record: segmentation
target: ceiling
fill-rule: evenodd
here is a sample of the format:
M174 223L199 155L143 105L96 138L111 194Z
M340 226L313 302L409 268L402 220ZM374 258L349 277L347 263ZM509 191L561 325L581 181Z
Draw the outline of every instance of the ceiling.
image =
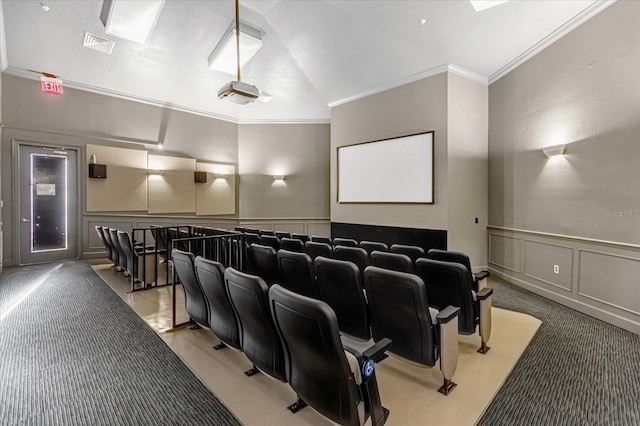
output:
M5 32L6 73L38 79L28 68L61 76L66 86L131 98L237 122L322 122L330 119L330 106L450 69L482 82L491 82L569 30L606 7L611 2L599 0L535 1L515 0L477 13L467 0L436 1L272 0L240 0L240 18L264 30L263 46L242 71L242 79L275 96L271 102L237 105L217 98L218 88L236 77L208 69L207 58L235 17L233 0L205 1L167 0L156 26L144 45L106 35L99 17L103 1L76 0L6 1L2 2ZM82 46L85 30L117 41L111 55ZM42 4L50 7L45 13Z

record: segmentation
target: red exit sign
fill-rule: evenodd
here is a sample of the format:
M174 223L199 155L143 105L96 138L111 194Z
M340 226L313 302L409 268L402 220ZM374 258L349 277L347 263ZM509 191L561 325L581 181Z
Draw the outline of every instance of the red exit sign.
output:
M51 78L42 76L41 79L41 88L42 92L46 93L57 94L63 94L63 83L61 79L57 78Z

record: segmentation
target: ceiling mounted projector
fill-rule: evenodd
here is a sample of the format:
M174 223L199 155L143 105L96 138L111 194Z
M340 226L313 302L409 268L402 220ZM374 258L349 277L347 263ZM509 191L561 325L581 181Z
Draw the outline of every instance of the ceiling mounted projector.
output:
M243 105L253 102L259 97L259 91L257 87L240 81L231 81L222 87L218 92L218 98L222 99L226 99L232 102Z
M259 98L260 93L257 87L243 82L241 81L240 70L240 33L239 10L239 0L235 0L235 23L236 47L237 81L232 81L223 86L218 92L218 99L227 99L237 104L244 105L253 102Z

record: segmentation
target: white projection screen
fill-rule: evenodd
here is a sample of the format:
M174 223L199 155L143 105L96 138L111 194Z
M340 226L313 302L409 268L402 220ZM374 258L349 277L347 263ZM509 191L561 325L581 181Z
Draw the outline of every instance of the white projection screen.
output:
M338 171L338 203L421 203L430 204L434 202L433 193L433 161L434 131L407 136L338 147L337 155Z

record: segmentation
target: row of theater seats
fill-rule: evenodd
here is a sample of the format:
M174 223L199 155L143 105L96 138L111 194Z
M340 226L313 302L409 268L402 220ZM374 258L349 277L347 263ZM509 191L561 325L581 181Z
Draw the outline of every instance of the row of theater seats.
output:
M145 249L139 245L133 246L129 233L105 226L95 226L96 232L106 251L107 256L114 264L118 271L122 271L126 277L134 277L134 280L137 280L138 274L138 257L142 252Z
M473 334L479 329L481 343L479 352L485 353L490 349L487 345L491 332L491 301L492 289L484 288L477 292L473 290L473 276L463 264L454 261L464 254L439 250L430 250L426 257L416 259L414 272L396 271L387 264L361 265L349 258L335 259L319 256L313 259L307 254L283 250L275 251L272 247L253 244L248 248L248 255L257 275L263 278L268 285L279 284L299 294L325 301L336 312L341 332L362 339L389 337L395 342L392 351L404 357L433 366L438 357L424 360L424 346L418 345L419 339L412 341L398 335L405 326L410 328L419 335L428 335L426 324L416 324L411 328L412 320L396 315L398 326L383 326L384 330L391 328L396 330L395 335L377 328L375 318L392 317L398 312L431 313L431 325L436 324L437 311L445 311L452 306L459 310L456 329L459 334L468 335ZM393 286L388 294L381 298L372 298L367 288L371 283L371 275L390 277L389 281L404 282L403 291L413 294L410 299L401 299L401 286ZM401 306L401 300L415 300L416 295L410 292L424 293L423 305ZM394 256L407 256L374 251L371 259L377 259L376 254ZM438 343L437 335L432 335L431 343L437 347ZM394 301L389 304L375 304L379 300ZM444 367L445 381L451 380L446 375L448 370ZM359 248L343 247L346 252ZM445 367L455 362L443 363ZM399 348L406 343L408 348ZM377 290L380 295L385 290Z
M381 404L375 374L374 363L386 357L385 352L392 343L387 339L381 339L376 343L341 337L339 320L333 310L324 302L295 293L279 285L268 286L262 278L239 271L231 267L225 268L221 263L194 256L190 253L174 249L172 255L174 266L185 292L187 312L195 322L210 329L222 342L216 349L227 346L242 351L253 364L247 375L252 375L262 371L278 381L287 382L298 395L298 401L289 407L294 413L308 404L327 418L342 425L361 425L370 417L372 425L383 425L389 413Z

